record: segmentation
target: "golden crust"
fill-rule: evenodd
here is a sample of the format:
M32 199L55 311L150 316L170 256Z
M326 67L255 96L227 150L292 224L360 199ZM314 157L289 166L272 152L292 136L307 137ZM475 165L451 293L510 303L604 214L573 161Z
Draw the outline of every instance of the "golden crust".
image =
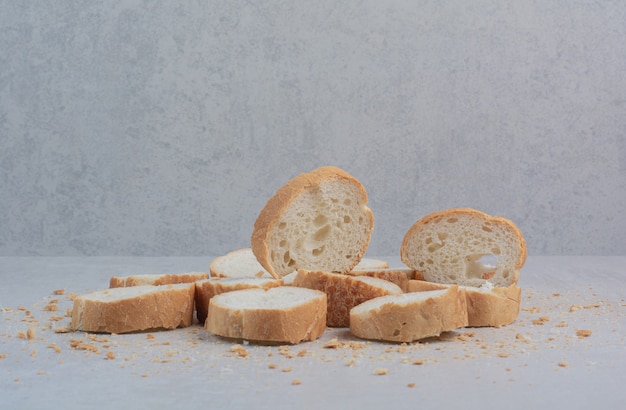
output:
M409 268L405 269L400 268L398 269L386 269L360 270L354 270L346 274L353 276L368 276L386 280L398 285L403 292L407 292L408 285L409 281L415 277L415 271Z
M171 329L190 326L193 320L194 302L194 284L182 284L155 286L143 286L135 287L137 295L125 296L125 288L114 288L79 296L74 299L71 322L72 330L102 333L123 333L161 329ZM113 295L113 299L109 300L103 295ZM115 294L122 295L117 298Z
M110 288L139 286L148 285L160 286L161 285L185 283L191 283L200 280L206 279L210 276L205 272L190 272L192 273L172 274L148 275L135 275L124 277L120 277L114 276L110 278Z
M330 327L348 327L350 318L350 309L368 300L381 296L388 295L394 293L387 287L378 286L361 280L356 276L318 271L311 271L300 269L292 282L292 286L302 287L321 291L326 293L328 299L327 304L327 317L326 325ZM396 293L402 293L402 290L398 287Z
M303 192L324 182L336 179L343 179L352 182L358 189L364 199L364 204L368 203L366 190L358 180L346 172L335 166L323 166L306 173L298 175L279 188L275 194L269 199L264 207L260 212L255 222L251 239L251 249L259 262L275 279L280 279L280 275L274 271L270 258L270 250L267 242L268 236L274 225L293 200ZM346 267L347 272L357 265L367 248L368 240L359 254L355 256L352 266ZM370 219L370 233L373 228L374 220L372 215Z

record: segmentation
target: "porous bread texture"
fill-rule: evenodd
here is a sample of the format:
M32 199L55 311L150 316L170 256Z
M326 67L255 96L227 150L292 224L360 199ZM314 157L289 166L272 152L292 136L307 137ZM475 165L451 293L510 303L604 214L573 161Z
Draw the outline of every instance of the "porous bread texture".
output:
M282 280L269 277L245 277L239 278L235 277L231 278L223 277L225 278L211 278L195 282L195 294L196 316L200 324L204 324L208 313L208 305L211 298L219 294L232 291L253 288L267 289L280 286L284 283Z
M336 167L326 166L295 177L282 186L268 201L256 219L251 239L252 249L260 264L275 278L279 278L299 269L316 269L334 272L348 272L359 263L369 244L374 224L373 214L367 206L368 199L365 189L359 181L346 172Z
M100 333L123 333L164 329L171 329L190 326L193 320L195 284L190 283L155 286L151 285L112 288L78 296L74 299L70 326L73 330Z
M408 293L379 297L363 303L353 308L350 312L350 331L354 336L364 339L394 342L411 342L439 335L444 332L454 330L467 325L467 315L466 300L456 285L446 289Z
M506 218L494 217L470 208L456 208L433 213L419 220L407 231L401 246L401 258L404 263L422 274L425 281L478 287L487 281L498 287L507 287L518 282L520 270L525 262L527 253L525 241L521 232L513 222ZM495 260L495 265L484 263L485 257Z
M209 268L211 277L272 277L262 265L258 261L251 248L242 248L231 251L224 255L214 258L211 262Z
M205 272L189 272L191 273L169 274L156 274L134 275L123 277L114 276L110 278L110 288L122 287L141 286L152 285L156 286L170 284L189 283L208 278L209 274Z
M490 282L486 282L483 286L479 287L463 286L459 286L460 291L465 295L468 314L468 327L499 327L507 325L515 321L519 314L521 298L521 288L514 284L507 287L497 287L491 286ZM407 292L419 292L446 289L453 285L449 285L418 280L410 280L408 286Z
M309 289L281 286L266 290L260 289L245 289L224 293L211 298L209 305L209 313L204 327L215 335L231 339L242 340L263 344L286 343L294 344L305 341L315 340L322 335L326 327L326 295L322 292Z
M349 327L350 309L357 305L373 298L385 295L402 293L402 289L397 285L386 280L365 276L356 276L319 271L299 270L290 285L294 286L318 290L326 293L328 299L327 304L327 314L326 325L330 327Z

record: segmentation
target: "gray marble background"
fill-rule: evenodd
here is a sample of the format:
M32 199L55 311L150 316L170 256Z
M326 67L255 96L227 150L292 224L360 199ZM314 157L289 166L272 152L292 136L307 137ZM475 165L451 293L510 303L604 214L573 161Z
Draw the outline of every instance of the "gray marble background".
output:
M620 1L292 1L60 1L0 0L0 255L217 255L249 244L252 225L260 209L279 186L297 174L330 163L355 175L367 188L376 223L368 255L396 255L406 230L419 218L433 211L451 207L471 207L513 219L524 232L531 255L564 254L625 255L626 247L626 2Z

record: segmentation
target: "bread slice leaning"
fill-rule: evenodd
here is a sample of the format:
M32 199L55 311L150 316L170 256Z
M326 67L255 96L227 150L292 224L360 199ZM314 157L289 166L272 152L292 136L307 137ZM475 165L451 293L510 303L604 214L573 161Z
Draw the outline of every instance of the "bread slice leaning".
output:
M114 276L110 278L110 288L123 287L152 285L157 286L162 285L184 283L189 283L209 278L208 272L191 272L190 273L170 274L156 274L134 275L123 277Z
M421 273L425 280L432 282L479 287L487 281L498 287L507 287L517 282L520 270L525 262L527 254L525 241L521 232L513 222L505 218L491 216L471 208L456 208L433 213L417 221L406 233L401 246L401 259L407 266Z
M322 270L333 272L348 272L359 263L369 244L374 222L373 214L367 206L368 199L365 189L359 181L345 171L333 166L325 166L295 177L282 186L267 202L255 221L251 241L252 250L260 264L275 278L280 278L298 269Z
M205 326L212 334L232 339L271 344L278 343L288 343L293 344L305 341L315 340L323 334L326 326L326 296L323 292L295 287L282 286L266 290L260 289L245 289L224 293L211 298L209 305L209 311Z
M482 287L460 286L461 292L465 295L468 314L468 327L499 327L507 325L515 321L519 315L521 298L521 288L514 284L507 287L494 287L487 281ZM439 289L446 289L453 285L440 284L419 280L410 280L408 286L408 292L417 292L434 290Z
M195 290L196 315L200 324L204 324L208 313L208 306L211 298L219 294L239 290L253 288L258 288L266 290L273 287L277 287L283 284L282 280L269 277L234 277L230 278L214 278L197 281Z
M444 332L454 330L467 325L467 311L465 298L456 285L445 289L386 296L375 298L354 307L350 312L350 331L354 336L364 339L397 342L411 342L439 335Z
M79 331L106 333L123 333L184 327L191 325L193 318L195 285L192 283L155 286L151 285L113 288L77 296L74 300L71 321L71 329Z
M349 327L349 313L351 308L370 299L385 295L403 293L398 285L383 279L365 276L356 276L318 271L299 270L290 285L321 291L327 295L327 320L326 325L330 327Z

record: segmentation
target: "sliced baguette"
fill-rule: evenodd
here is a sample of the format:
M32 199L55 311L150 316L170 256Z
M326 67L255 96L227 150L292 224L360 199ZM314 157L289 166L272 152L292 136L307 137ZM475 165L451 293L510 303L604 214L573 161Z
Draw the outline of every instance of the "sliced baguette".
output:
M459 286L460 290L465 294L468 313L468 327L499 327L507 325L515 321L519 314L521 297L521 288L514 284L508 287L494 287L487 281L482 287ZM445 289L453 285L441 284L418 280L410 280L408 286L408 292L413 292L428 291L438 289Z
M209 268L211 277L231 277L235 278L252 277L261 277L272 278L272 276L258 261L251 248L242 248L230 252L224 255L214 258L210 264Z
M152 285L114 288L77 296L74 300L71 321L71 329L79 331L106 333L123 333L164 329L171 329L189 326L193 320L195 284L191 283L157 286Z
M393 269L387 268L385 269L369 269L353 270L346 274L353 276L365 276L374 277L388 281L398 285L403 292L407 292L409 281L415 279L415 270L408 268L399 268Z
M389 263L386 260L374 258L363 257L357 265L352 269L353 271L370 270L386 269L389 267Z
M282 280L269 277L242 277L240 278L235 277L231 278L214 278L197 281L195 290L196 315L200 324L204 324L208 313L208 306L210 299L216 295L232 291L253 288L258 288L266 290L273 287L277 287L283 284Z
M252 250L260 264L275 278L280 278L299 269L322 270L334 272L347 272L353 269L361 260L369 244L374 223L373 214L367 206L368 199L365 189L359 181L338 167L326 166L298 176L289 181L279 189L260 212L255 222L251 239Z
M456 208L433 213L419 220L407 231L401 246L401 259L409 267L422 273L425 281L479 287L488 280L496 287L507 287L517 282L520 270L525 262L527 253L525 241L522 234L514 223L506 218L494 217L473 209L465 208ZM484 257L494 259L495 265L484 263Z
M157 274L135 275L120 277L114 276L110 278L109 288L139 286L152 285L157 286L161 285L185 283L189 283L209 278L208 272L192 272L191 273L171 274Z
M311 271L299 269L291 284L293 286L314 289L326 293L328 299L326 325L330 327L349 327L349 313L351 308L370 299L385 295L402 293L401 287L393 283L379 278L364 276L355 276L318 271Z
M452 286L446 289L408 293L379 297L365 302L353 308L350 312L350 331L354 336L364 339L397 342L411 342L439 335L444 332L454 330L467 325L467 316L466 299L456 286Z
M213 334L231 339L242 340L260 343L289 343L293 344L305 341L315 340L322 335L325 329L326 317L326 296L323 292L295 287L281 286L266 290L260 289L245 289L220 294L210 299L209 306L209 313L204 326Z

